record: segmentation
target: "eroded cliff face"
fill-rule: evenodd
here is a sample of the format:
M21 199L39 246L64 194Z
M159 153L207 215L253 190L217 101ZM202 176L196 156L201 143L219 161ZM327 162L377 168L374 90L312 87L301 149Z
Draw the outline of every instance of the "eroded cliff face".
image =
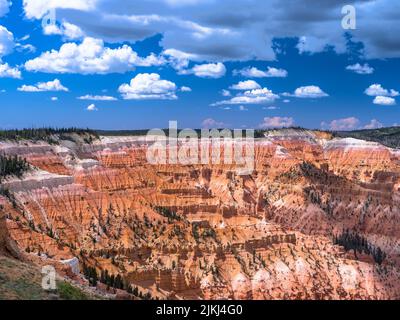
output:
M147 145L142 137L103 137L89 145L75 138L55 145L28 142L14 143L0 143L0 152L23 155L35 168L22 179L9 178L2 184L12 192L12 197L1 197L0 231L2 247L23 259L39 264L53 264L59 267L76 258L83 264L114 275L120 274L125 281L159 298L250 299L367 299L400 298L400 225L399 220L400 152L378 144L352 139L332 139L328 134L309 131L282 130L270 132L255 143L255 169L251 174L239 175L233 165L150 165L146 159ZM367 249L346 251L334 242L347 232L358 236L356 246Z

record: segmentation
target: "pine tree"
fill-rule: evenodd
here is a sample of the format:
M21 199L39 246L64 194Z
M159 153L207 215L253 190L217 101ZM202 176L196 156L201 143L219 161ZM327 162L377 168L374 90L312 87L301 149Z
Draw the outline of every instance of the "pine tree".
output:
M106 279L105 281L105 272L103 269L101 272L100 281L101 283L105 283Z
M93 266L92 271L92 278L91 276L92 282L92 286L95 286L93 287L97 286L98 278L97 272L95 268Z

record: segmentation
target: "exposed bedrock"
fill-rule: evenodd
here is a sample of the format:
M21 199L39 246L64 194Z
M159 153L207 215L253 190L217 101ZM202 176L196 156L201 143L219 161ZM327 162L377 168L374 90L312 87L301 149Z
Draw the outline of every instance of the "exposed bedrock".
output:
M308 299L369 299L400 298L400 222L400 152L375 143L352 139L332 139L327 133L311 132L271 131L267 137L256 140L254 170L245 175L239 174L233 164L181 165L150 165L146 158L147 146L143 137L104 137L90 144L65 142L56 145L28 142L0 143L0 152L23 156L34 167L21 178L7 177L1 186L11 191L0 198L0 243L3 251L15 250L24 259L39 264L53 263L67 268L70 261L74 261L73 272L77 272L76 263L93 267L98 271L121 276L126 282L159 298Z

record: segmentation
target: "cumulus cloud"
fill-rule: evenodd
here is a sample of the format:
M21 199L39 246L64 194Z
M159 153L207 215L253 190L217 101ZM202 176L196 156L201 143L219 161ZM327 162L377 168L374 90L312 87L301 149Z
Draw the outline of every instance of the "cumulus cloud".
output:
M258 68L254 67L248 67L241 70L234 70L233 73L235 75L240 75L249 78L259 78L280 77L287 77L288 73L287 71L283 69L279 69L271 67L268 67L268 70L266 71L259 70Z
M15 45L14 41L14 37L12 33L5 27L0 25L0 58L12 52L13 49Z
M395 99L391 97L381 96L376 96L373 101L374 104L381 105L385 105L389 106L396 105L396 103Z
M368 124L363 127L365 129L373 129L382 128L383 126L383 124L377 120L376 119L372 119Z
M58 97L51 97L51 101L58 101Z
M76 99L83 100L101 101L114 101L119 100L116 98L111 96L99 95L89 95L90 94L82 96L81 96Z
M374 72L374 68L370 67L366 62L364 65L359 64L361 63L355 63L357 64L347 66L346 69L347 70L352 71L358 74L364 75L368 74L372 74Z
M61 29L60 29L58 25L54 24L47 24L43 29L43 33L46 35L62 35L63 33Z
M388 90L388 89L383 88L381 84L372 84L371 86L366 89L364 93L369 96L386 96L395 97L399 95L399 92L393 89Z
M334 120L329 123L323 122L321 123L321 127L324 129L329 129L333 131L347 131L356 129L359 126L360 120L354 117L347 117L349 118L338 119Z
M13 78L20 79L21 77L21 73L19 69L18 68L14 68L9 66L8 63L5 63L1 64L0 62L0 78Z
M203 120L201 126L202 124L202 128L208 129L213 128L222 128L226 126L225 123L217 121L211 118L206 118L208 119Z
M316 6L314 0L300 0L293 2L270 0L204 1L188 0L179 1L171 0L160 0L127 2L126 0L61 0L57 1L41 0L24 0L25 15L29 18L41 19L51 8L57 9L57 18L65 20L78 26L88 35L101 38L109 42L138 41L159 34L163 35L161 43L164 49L175 49L195 55L198 61L243 61L253 59L272 61L276 57L273 48L273 38L295 37L300 39L298 47L303 52L317 52L325 50L329 44L339 53L346 51L346 41L340 23L340 13L345 1L320 1ZM363 26L354 32L355 40L364 42L365 53L368 58L384 58L399 57L398 36L400 29L395 13L400 11L400 3L392 0L358 1L362 5L357 6L357 24Z
M158 66L164 64L164 60L152 54L145 58L139 57L137 53L128 45L124 45L116 49L112 49L104 46L104 42L99 39L85 37L81 44L71 43L67 43L62 45L59 51L55 50L44 52L40 56L25 63L25 68L29 71L52 73L70 73L93 74L122 73L129 71L134 70L136 66Z
M234 97L228 100L225 100L212 104L212 106L227 105L234 105L257 104L265 104L274 102L276 100L280 97L267 88L263 88L261 89L257 89L245 91L244 93L241 93Z
M3 62L2 58L6 55L10 54L13 50L15 46L14 37L12 33L5 27L0 25L0 78L12 78L21 79L21 73L18 67L12 67L7 63ZM0 3L0 14L1 12L1 2Z
M0 0L0 17L2 17L8 13L9 12L9 8L11 5L11 1L5 0Z
M98 111L98 110L95 104L91 104L87 107L87 111Z
M321 98L329 96L328 94L323 91L320 87L313 85L309 86L304 86L300 87L295 90L294 94L286 93L282 95L286 96L291 96L299 98Z
M291 117L282 117L276 116L278 117L265 117L259 127L263 129L277 128L290 127L294 125L295 123L294 119Z
M196 60L197 56L192 54L190 54L174 49L168 49L163 51L162 55L165 56L171 66L178 71L181 71L187 69L191 60Z
M35 85L23 85L17 89L19 90L17 91L30 92L35 92L56 91L63 91L67 92L70 90L61 84L60 80L56 79L55 80L47 82L40 82Z
M180 89L181 92L192 92L192 89L191 88L186 86L182 86Z
M249 90L260 89L261 87L258 83L252 80L248 80L246 81L242 81L236 84L231 86L230 89L235 90Z
M79 27L73 24L64 21L59 27L57 24L49 24L44 27L43 31L45 35L58 35L62 36L66 39L69 40L73 40L80 39L84 37L84 33L83 32Z
M143 74L139 74L131 80L130 84L122 84L118 90L122 95L125 100L174 100L178 98L176 94L177 88L176 84L170 81L166 80L161 80L160 75L155 73L148 74L147 72Z
M226 68L224 64L222 63L211 63L209 64L195 65L192 69L187 71L188 74L193 74L197 76L196 77L217 79L223 77L226 73Z
M59 0L55 1L47 0L23 0L23 4L26 16L29 18L33 18L40 19L44 17L52 9L73 9L77 10L86 11L94 9L96 4L97 0Z

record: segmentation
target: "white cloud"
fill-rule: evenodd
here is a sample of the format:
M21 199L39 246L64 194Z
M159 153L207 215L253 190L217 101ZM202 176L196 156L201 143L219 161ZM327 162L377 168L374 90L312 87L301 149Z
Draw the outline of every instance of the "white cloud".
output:
M148 100L153 99L169 100L173 100L177 99L176 93L177 89L176 84L170 81L166 80L161 80L159 74L153 73L151 74L146 73L142 74L139 74L131 80L130 84L123 84L119 87L119 91L122 95L124 99L129 100Z
M44 27L43 32L46 35L62 35L63 33L61 29L55 24L49 24Z
M24 85L19 88L18 87L18 91L31 92L35 92L56 91L63 91L67 92L70 90L61 84L61 82L57 79L55 79L55 80L47 82L40 82L35 85Z
M280 97L267 88L261 89L256 89L243 92L234 97L228 100L225 100L212 104L212 106L227 105L256 104L260 104L271 103Z
M278 107L274 106L269 106L267 107L263 107L264 110L275 110L280 109Z
M30 36L31 35L27 34L26 35L18 39L18 41L25 41L31 38L30 37Z
M290 103L290 100L288 99L284 99L283 102L286 103Z
M114 101L119 100L116 98L111 96L99 95L89 95L90 94L82 96L81 96L76 99L83 100L101 101Z
M357 64L347 66L346 69L347 70L352 71L358 74L366 75L367 74L371 74L374 72L374 68L370 67L367 63L363 65L359 64L361 63L355 63Z
M63 33L67 39L80 39L84 37L84 34L82 30L77 26L73 24L67 22L63 22L62 27L63 25L64 30Z
M225 123L217 121L211 118L208 118L202 121L202 128L206 128L204 129L211 128L220 128L220 129L226 126Z
M181 92L192 92L192 89L191 88L186 86L182 86L180 89Z
M376 96L373 101L374 104L381 105L385 105L389 106L396 105L396 101L395 99L391 97L381 96Z
M15 45L14 41L14 37L12 33L5 27L0 25L0 58L12 52L13 49Z
M8 13L9 12L9 8L11 5L11 1L5 0L0 0L0 17L2 17Z
M95 104L91 104L87 107L87 111L98 111L98 110Z
M241 75L248 78L258 78L279 77L287 77L288 73L287 71L283 69L279 69L272 67L268 67L268 70L266 71L259 70L258 68L254 67L248 67L241 70L234 70L233 74L236 75Z
M287 71L283 69L279 69L271 67L268 67L268 71L266 73L266 77L287 77L288 73Z
M261 87L258 83L252 80L249 80L245 81L240 81L240 82L236 84L231 86L230 89L235 90L249 90L260 89Z
M59 27L57 24L49 24L44 27L43 32L46 35L58 35L63 36L65 39L70 40L74 40L81 39L85 36L84 35L83 31L77 26L73 24L64 21Z
M294 119L291 117L266 117L263 119L263 123L262 123L258 126L263 129L276 128L290 127L294 125L295 123Z
M240 107L239 105L239 110L242 111L248 111L248 110L245 106L241 105Z
M83 11L88 11L95 8L97 0L23 0L23 4L25 13L28 18L33 18L40 19L44 17L51 9L73 9Z
M187 71L183 69L187 69L191 60L196 60L196 55L190 54L174 49L168 49L164 51L163 51L162 55L166 57L170 65L175 69L179 71L183 71L184 75Z
M20 52L25 52L32 53L36 52L36 47L30 44L26 44L16 43L15 46L17 51Z
M16 40L15 47L18 52L25 52L32 53L36 52L36 47L31 44L26 43L22 43L30 39L30 35L26 35Z
M399 95L399 94L400 93L393 89L390 90L383 88L381 84L372 84L371 86L366 89L364 93L369 96L388 96L395 97Z
M226 68L224 64L222 63L209 63L211 64L206 64L198 65L194 66L191 70L188 71L188 73L192 73L198 77L205 78L210 78L217 79L223 77L226 73Z
M349 118L338 119L334 120L329 123L323 122L321 123L321 127L324 129L328 128L329 129L335 131L344 131L353 130L357 128L360 122L358 118L353 117L349 117Z
M284 94L288 96L293 96L299 98L318 98L327 97L328 95L317 86L312 85L310 86L306 86L300 87L296 89L293 95L289 94Z
M372 119L370 123L364 126L364 129L373 129L382 128L383 126L383 124L377 120L376 119Z
M21 79L21 73L18 67L12 67L7 63L3 62L2 58L6 55L11 53L15 46L14 37L12 33L5 27L0 25L0 78L12 78ZM0 14L3 7L4 11L5 2L0 0Z
M8 63L2 63L4 64L0 64L0 78L4 78L6 77L20 79L21 77L21 73L19 69L18 68L14 68L9 66Z
M223 89L221 92L221 95L225 97L230 97L231 96L231 92L227 90Z
M57 9L57 19L63 19L78 26L88 35L101 38L108 42L119 43L126 41L133 43L158 34L164 34L160 43L164 50L172 48L197 56L197 61L244 61L252 59L270 61L276 58L274 49L285 49L274 46L274 39L289 37L300 38L299 49L303 52L315 53L326 50L328 45L340 54L346 52L348 39L343 36L343 30L337 21L344 2L339 0L319 1L317 6L313 5L311 0L286 1L268 0L247 0L225 1L206 0L202 1L190 0L161 0L141 1L109 0L24 0L25 15L29 18L41 19L50 9ZM364 0L357 8L357 25L362 25L354 35L354 40L363 43L366 58L388 58L399 57L398 36L400 29L396 13L400 11L400 3L392 0L368 1Z
M51 100L54 101L58 101L58 97L51 97Z
M70 73L93 74L122 73L133 70L137 66L158 66L164 63L164 60L152 54L145 58L139 57L137 53L133 51L130 46L124 45L116 49L112 49L104 46L103 40L86 37L81 44L69 43L63 44L59 51L54 50L42 53L40 57L30 60L25 63L25 68L29 71L52 73Z

